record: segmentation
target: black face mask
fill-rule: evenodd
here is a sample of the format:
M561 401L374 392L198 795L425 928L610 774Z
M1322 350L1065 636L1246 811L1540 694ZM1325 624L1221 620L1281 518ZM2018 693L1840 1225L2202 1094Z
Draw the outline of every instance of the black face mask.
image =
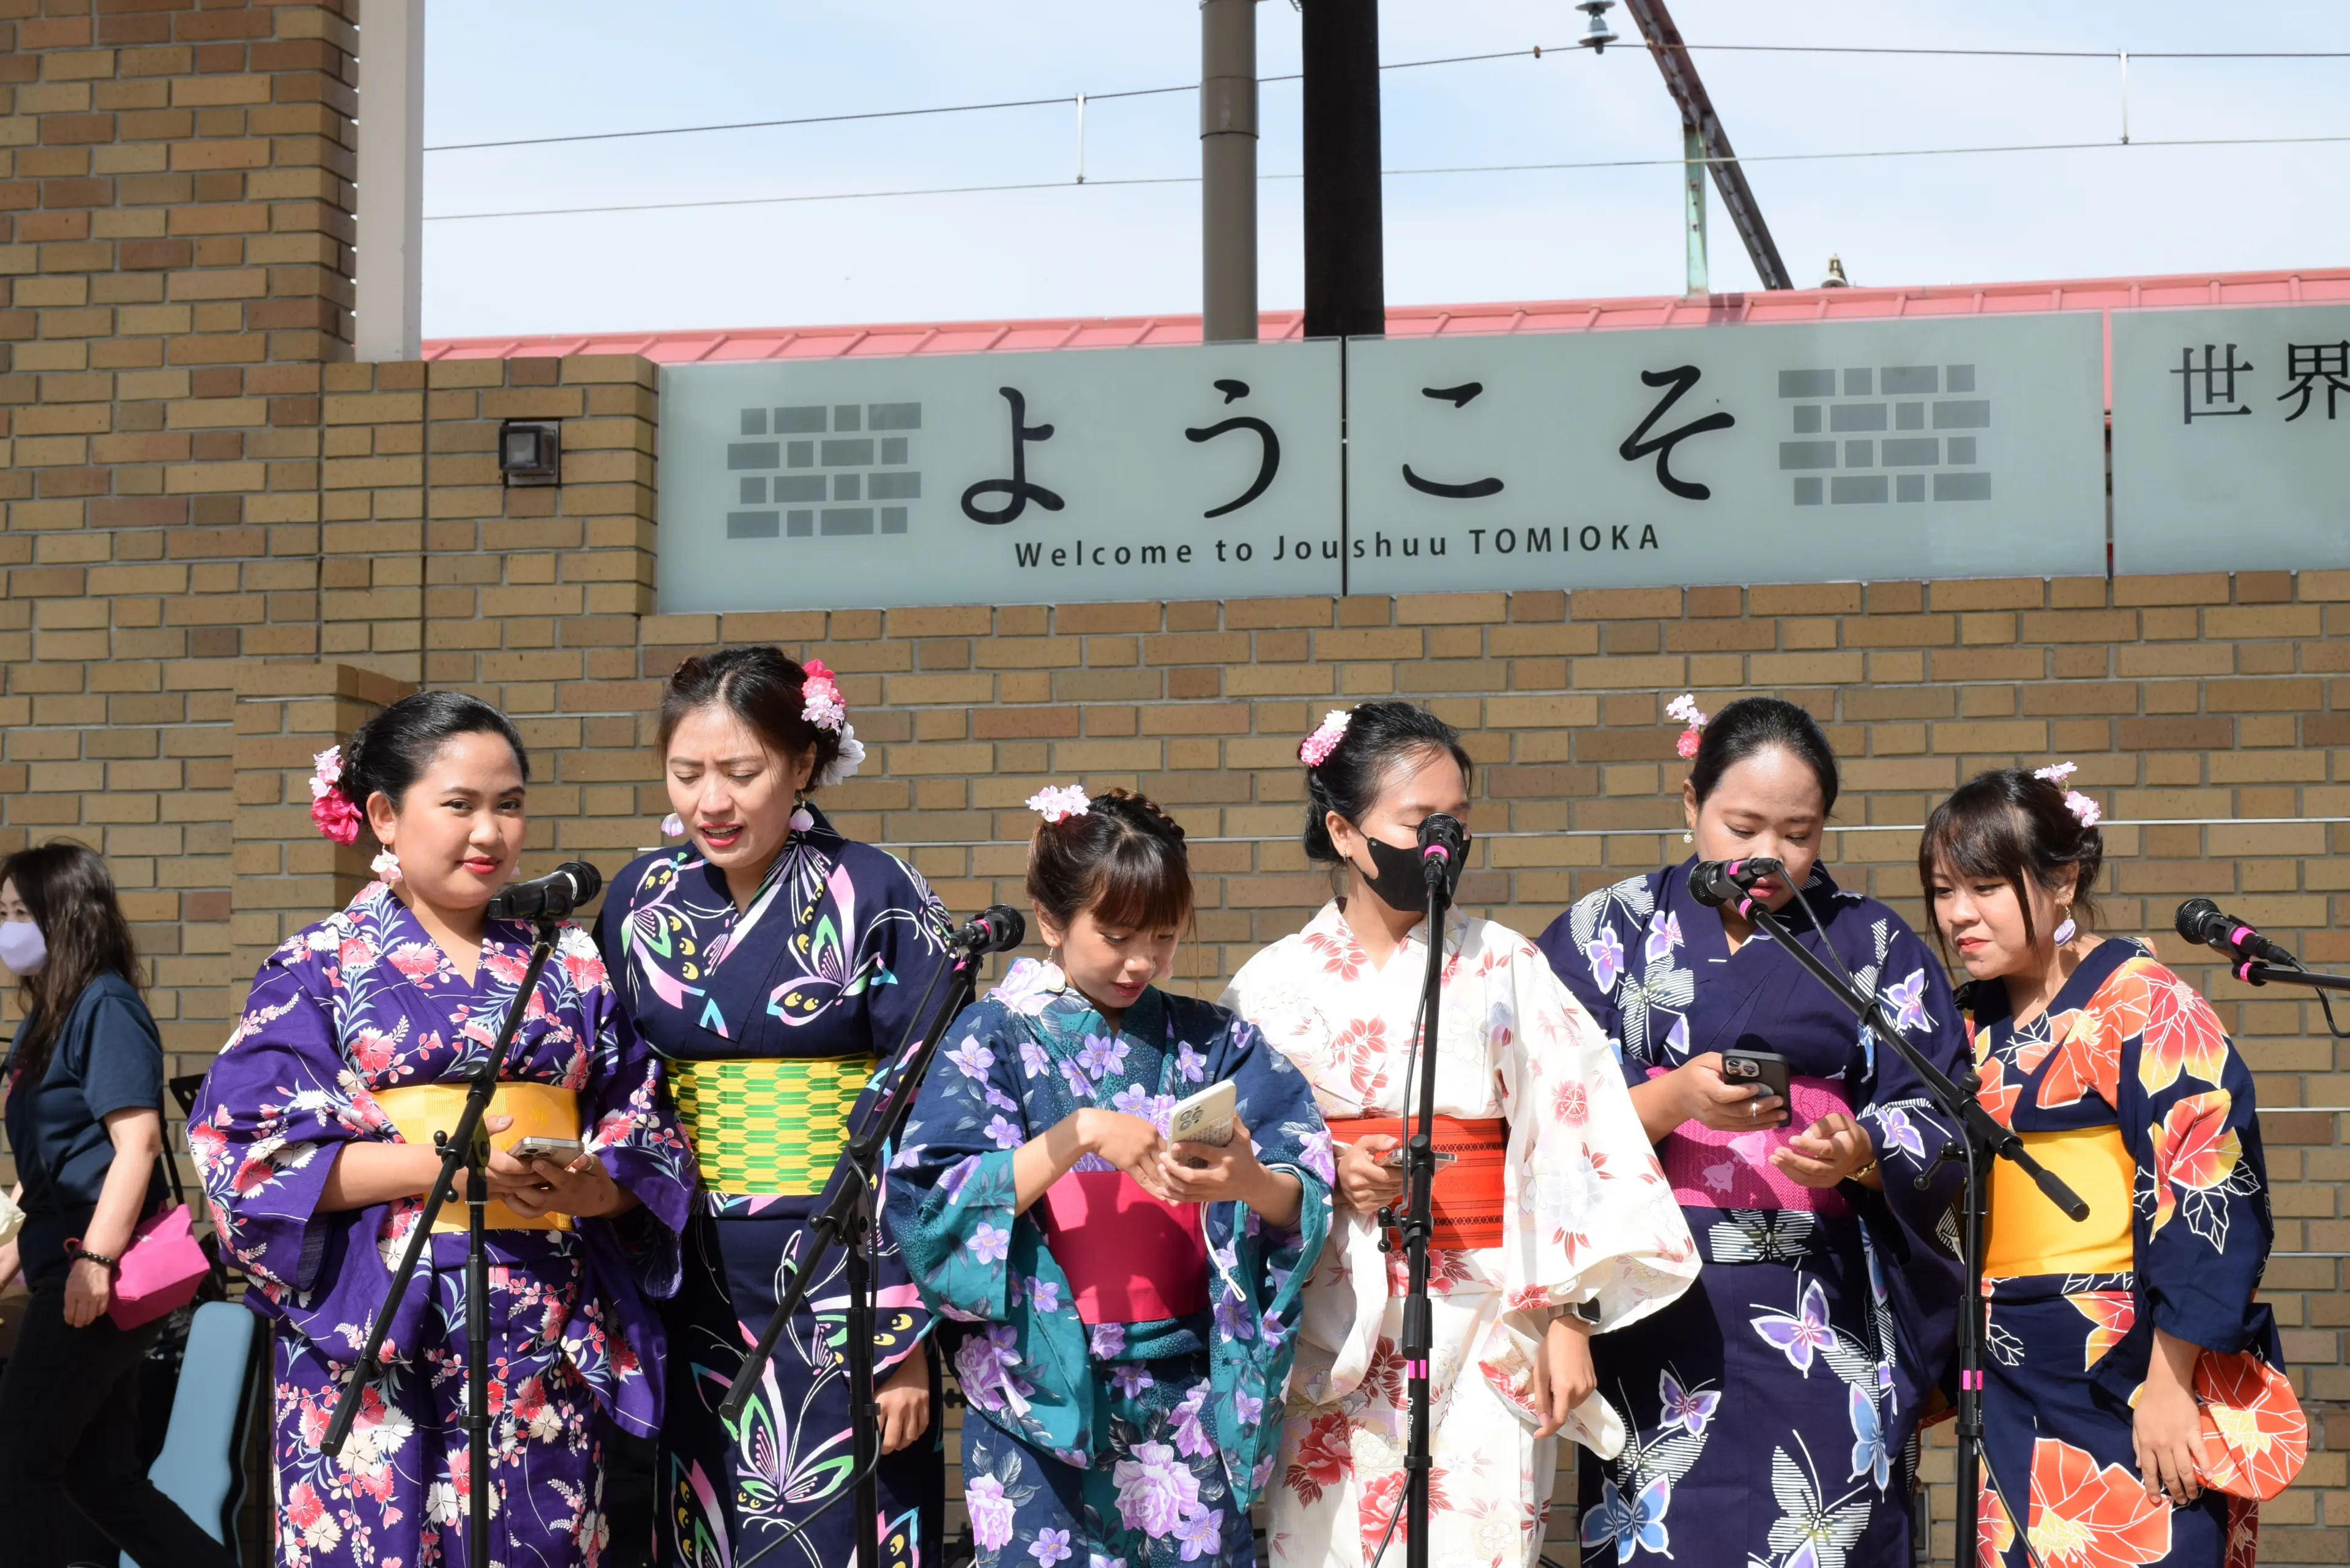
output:
M1366 884L1382 901L1399 912L1424 912L1427 905L1427 884L1422 867L1424 856L1419 846L1400 847L1367 835L1364 836L1372 859L1373 872L1365 876ZM1457 864L1449 870L1448 895L1457 886L1460 869ZM1361 875L1359 865L1354 868Z

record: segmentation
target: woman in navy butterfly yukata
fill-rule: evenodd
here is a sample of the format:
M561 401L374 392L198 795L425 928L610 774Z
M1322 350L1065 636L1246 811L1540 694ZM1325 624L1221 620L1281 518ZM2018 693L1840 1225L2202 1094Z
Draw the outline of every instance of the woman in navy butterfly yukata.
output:
M2284 1373L2272 1311L2255 1298L2273 1236L2251 1074L2205 1001L2140 943L2085 930L2103 851L2095 802L2064 786L2069 763L2032 774L2010 768L1978 775L1931 815L1918 860L1939 934L1972 978L1965 992L1982 1104L2088 1204L2086 1220L2069 1221L2008 1161L1992 1165L1986 1236L1985 1448L1976 1556L1987 1568L2250 1567L2256 1556L2257 1505L2289 1484L2306 1454L2306 1424Z
M1028 888L1057 962L1018 961L988 996L961 1014L922 1089L893 1159L887 1213L925 1298L943 1317L970 1414L962 1431L964 1489L980 1568L1254 1568L1249 1511L1274 1469L1302 1293L1330 1225L1331 1144L1305 1079L1247 1023L1220 1006L1160 991L1193 898L1180 828L1147 800L1120 790L1093 801L1075 785L1031 800L1047 816L1031 849ZM1236 1091L1229 1143L1167 1142L1178 1101L1224 1080Z
M454 1127L483 1052L494 1043L526 969L530 925L484 918L485 902L512 875L523 840L526 753L505 716L469 695L428 691L401 699L320 760L312 815L330 838L354 843L362 810L383 849L371 881L346 909L295 934L269 957L189 1119L189 1137L225 1248L253 1282L244 1301L274 1324L276 1560L286 1568L362 1568L465 1563L471 1471L465 1414L465 1210L447 1208L387 1341L385 1373L366 1393L347 1447L332 1459L317 1447L441 1165L431 1135ZM489 1119L492 1561L514 1568L592 1568L609 1543L602 1472L612 1428L649 1438L661 1417L666 1355L650 1300L673 1290L694 1165L661 1097L659 1065L631 1033L587 933L566 927L510 1052ZM587 1150L567 1165L505 1151L524 1133L584 1140Z
M1962 1168L1934 1161L1950 1130L1907 1065L1751 922L1691 897L1685 861L1586 897L1540 939L1555 970L1613 1038L1637 1106L1704 1258L1697 1288L1655 1316L1592 1341L1600 1392L1617 1405L1631 1435L1617 1459L1580 1469L1586 1564L1677 1562L1787 1568L1887 1568L1909 1562L1907 1442L1949 1355L1960 1288L1954 1232L1939 1237ZM1946 1074L1959 1071L1964 1039L1940 963L1889 908L1838 888L1816 862L1838 775L1825 736L1800 707L1767 697L1733 701L1709 723L1684 696L1669 711L1690 724L1679 750L1693 761L1682 798L1697 859L1778 858L1786 870L1752 888L1814 953L1830 953L1865 988L1875 986L1897 1028ZM1723 1052L1769 1052L1786 1058L1793 1106L1758 1085L1724 1077Z
M766 1568L840 1568L854 1552L848 1373L845 1356L846 1258L836 1250L759 1379L737 1440L716 1414L810 1240L808 1222L877 1061L898 1048L933 974L949 963L944 910L917 873L884 851L843 838L804 797L852 774L863 755L836 680L818 660L803 666L772 647L736 647L685 660L671 677L660 712L659 741L672 815L663 827L689 843L637 859L616 877L598 919L597 939L635 1026L663 1059L681 1122L700 1159L702 1190L686 1235L684 1283L667 1309L672 1395L656 1462L662 1563L706 1568L769 1549ZM893 1249L876 1256L884 1568L936 1563L944 1504L942 1458L933 1424L938 1373L925 1345L929 1322Z

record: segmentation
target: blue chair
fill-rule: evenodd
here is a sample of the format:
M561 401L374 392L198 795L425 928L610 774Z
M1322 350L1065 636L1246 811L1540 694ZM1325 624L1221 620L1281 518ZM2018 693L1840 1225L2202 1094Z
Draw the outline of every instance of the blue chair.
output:
M260 1403L254 1394L255 1360L265 1343L262 1320L239 1303L217 1300L201 1304L193 1314L163 1447L149 1470L150 1480L202 1527L233 1551L237 1549L234 1522L244 1490L242 1462L250 1424ZM126 1553L120 1568L137 1568Z

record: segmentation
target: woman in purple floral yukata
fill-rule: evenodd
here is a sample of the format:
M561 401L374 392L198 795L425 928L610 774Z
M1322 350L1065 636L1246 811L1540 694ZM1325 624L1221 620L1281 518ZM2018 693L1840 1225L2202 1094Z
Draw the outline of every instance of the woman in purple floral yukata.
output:
M339 1458L319 1451L327 1424L440 1167L432 1135L455 1125L468 1078L495 1040L526 968L530 927L485 918L484 904L513 874L523 838L526 753L508 719L459 692L424 691L400 701L320 759L311 815L330 839L352 844L362 815L382 846L371 881L347 908L290 937L268 960L191 1116L190 1138L225 1246L254 1282L245 1301L275 1327L274 1491L278 1562L287 1568L421 1568L464 1562L472 1477L464 1427L464 1210L447 1210L386 1342L385 1366ZM664 1345L647 1298L671 1293L696 1166L667 1108L656 1063L626 1024L601 961L584 932L567 929L536 986L490 1116L492 1521L491 1560L510 1568L568 1568L597 1563L609 1538L602 1498L604 1443L613 1427L650 1437L662 1414ZM525 1133L583 1140L586 1150L568 1163L505 1152Z

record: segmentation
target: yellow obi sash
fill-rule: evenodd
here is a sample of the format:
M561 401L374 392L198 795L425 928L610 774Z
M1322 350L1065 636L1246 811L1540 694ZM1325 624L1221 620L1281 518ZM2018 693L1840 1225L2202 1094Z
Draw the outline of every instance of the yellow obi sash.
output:
M2086 1220L2075 1224L2046 1199L2027 1173L2009 1160L1993 1159L1985 1254L1985 1273L1996 1277L2122 1272L2134 1271L2133 1202L2136 1166L2116 1126L2019 1134L2028 1152L2085 1200L2091 1210Z
M575 1092L542 1083L502 1082L494 1093L488 1115L513 1116L513 1126L492 1137L493 1147L506 1150L525 1135L576 1140L583 1136L579 1107ZM371 1092L405 1142L431 1148L436 1133L454 1132L470 1086L459 1082L396 1086ZM492 1229L569 1230L570 1217L556 1212L535 1218L522 1216L495 1199L485 1204L485 1225ZM444 1205L434 1225L435 1232L467 1231L466 1205L454 1202Z
M860 1054L835 1058L667 1059L664 1064L681 1126L694 1147L704 1188L727 1194L799 1197L819 1194L846 1142L847 1115L877 1067L876 1058Z

